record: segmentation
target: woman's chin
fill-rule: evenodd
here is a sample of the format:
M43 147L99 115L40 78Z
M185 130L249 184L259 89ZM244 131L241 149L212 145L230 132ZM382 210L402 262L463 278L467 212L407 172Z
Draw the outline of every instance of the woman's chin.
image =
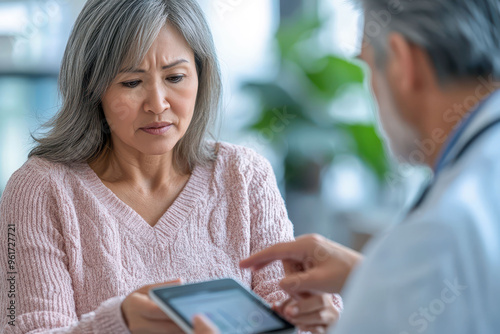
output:
M146 147L138 147L137 150L141 153L146 156L159 156L170 155L173 151L173 147L174 149L175 145L150 145Z
M158 156L171 154L174 149L176 145L179 141L172 138L157 138L146 140L143 138L137 138L136 140L132 139L127 141L127 145L134 150L139 152L145 155Z

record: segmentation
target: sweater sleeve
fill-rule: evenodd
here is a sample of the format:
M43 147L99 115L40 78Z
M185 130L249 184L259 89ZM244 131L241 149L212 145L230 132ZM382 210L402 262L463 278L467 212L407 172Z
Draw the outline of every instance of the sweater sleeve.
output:
M0 304L3 311L0 314L0 333L130 333L122 317L121 306L124 296L117 296L106 300L93 311L78 317L76 311L71 277L68 268L68 257L65 251L65 244L61 229L64 219L58 213L68 208L69 203L58 202L57 193L49 174L35 168L25 165L11 177L0 202L0 269L9 279L0 279Z
M252 254L264 249L277 243L293 241L293 226L289 219L284 201L279 191L272 167L267 160L257 155L255 161L253 178L249 188L250 194L250 203L252 211L251 231L252 235L251 250ZM253 287L254 291L265 299L270 303L277 301L281 301L287 298L287 294L279 288L279 283L284 276L284 269L281 262L275 262L266 268L253 274ZM333 302L340 312L343 308L342 298L337 294L333 294Z
M249 192L251 215L251 254L255 253L280 242L288 242L293 240L293 226L288 217L284 201L279 191L272 167L268 161L255 153L252 166L252 175L249 186ZM257 272L253 273L252 282L252 287L255 292L270 303L283 300L287 298L286 293L281 290L279 286L279 282L284 276L284 270L281 262L274 262L269 266Z

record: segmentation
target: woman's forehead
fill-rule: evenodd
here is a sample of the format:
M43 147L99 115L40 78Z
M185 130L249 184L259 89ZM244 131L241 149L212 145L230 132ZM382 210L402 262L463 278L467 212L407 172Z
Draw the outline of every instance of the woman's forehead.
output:
M158 35L154 41L150 49L148 50L147 55L151 54L156 52L157 53L168 56L174 56L174 58L182 55L189 56L193 54L193 52L191 48L181 33L176 29L169 24L162 27Z
M140 49L140 46L130 49L125 61L121 67L120 72L129 72L133 71L138 72L154 64L157 66L168 68L182 64L188 65L192 62L194 66L194 52L185 39L182 34L179 33L177 29L168 24L161 28L157 36L148 50Z

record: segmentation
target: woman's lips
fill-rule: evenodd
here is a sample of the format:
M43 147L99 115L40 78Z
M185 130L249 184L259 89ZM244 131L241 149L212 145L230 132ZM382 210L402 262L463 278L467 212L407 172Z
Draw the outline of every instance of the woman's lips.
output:
M141 128L141 130L149 134L154 135L162 135L166 133L172 126L172 124L168 124L170 125L166 125L157 127Z

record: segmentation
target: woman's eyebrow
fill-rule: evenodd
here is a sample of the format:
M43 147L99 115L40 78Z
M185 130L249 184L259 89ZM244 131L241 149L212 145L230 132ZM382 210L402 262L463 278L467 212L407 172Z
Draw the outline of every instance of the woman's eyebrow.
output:
M188 63L190 62L184 59L180 59L170 64L166 65L162 67L162 70L168 69L176 66L182 63ZM142 69L137 69L127 68L122 70L121 69L120 73L145 73L146 71Z

